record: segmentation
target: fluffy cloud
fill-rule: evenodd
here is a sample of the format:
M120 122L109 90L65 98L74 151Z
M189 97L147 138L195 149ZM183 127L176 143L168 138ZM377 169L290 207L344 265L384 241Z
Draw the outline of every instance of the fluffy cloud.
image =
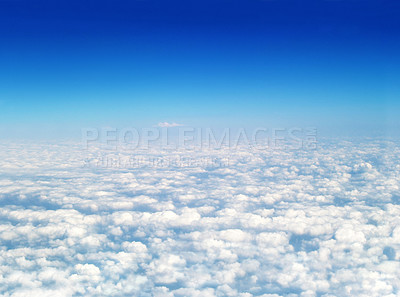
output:
M156 125L159 127L167 127L165 128L173 127L177 127L182 126L184 125L173 122L172 123L166 122L160 122Z
M246 147L195 150L160 151L157 147L146 150L109 152L99 146L83 151L78 143L51 144L17 143L0 144L0 296L244 296L397 296L400 288L398 275L400 254L400 189L399 145L395 143L368 140L363 142L324 142L315 150L257 150ZM167 167L151 162L129 166L114 162L104 163L105 157L128 159L133 155L147 160L189 158L208 161L193 163L170 163ZM160 123L166 127L172 124Z

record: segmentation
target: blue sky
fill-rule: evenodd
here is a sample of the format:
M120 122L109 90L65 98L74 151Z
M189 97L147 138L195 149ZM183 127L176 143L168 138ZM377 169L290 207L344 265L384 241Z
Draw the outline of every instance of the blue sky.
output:
M34 135L79 135L81 127L109 125L119 127L130 125L141 127L154 125L162 120L196 126L301 126L312 125L325 130L389 129L398 126L399 95L400 5L394 1L155 1L149 0L137 1L16 1L2 0L0 4L0 137Z

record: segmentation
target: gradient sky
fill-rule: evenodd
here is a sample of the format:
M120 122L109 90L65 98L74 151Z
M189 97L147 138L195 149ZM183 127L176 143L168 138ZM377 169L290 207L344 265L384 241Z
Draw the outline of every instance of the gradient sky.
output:
M399 126L400 95L400 3L396 1L272 1L265 0L163 1L143 0L129 1L46 1L0 0L0 137L36 135L80 135L80 127L110 125L115 127L132 126L144 127L166 121L195 126L301 126L312 125L323 129L361 129L368 130Z

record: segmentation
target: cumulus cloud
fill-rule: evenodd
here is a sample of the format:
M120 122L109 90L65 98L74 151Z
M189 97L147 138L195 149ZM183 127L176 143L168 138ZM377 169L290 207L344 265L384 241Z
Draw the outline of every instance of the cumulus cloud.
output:
M160 122L156 125L159 127L167 127L165 128L173 127L177 127L182 126L184 125L173 122L172 123L166 122Z
M400 166L400 150L396 144L370 140L364 142L342 143L326 142L317 150L253 150L247 147L238 147L234 151L227 149L182 150L161 152L157 149L137 151L136 155L150 158L165 157L200 158L204 156L229 160L226 164L156 167L158 166L123 167L112 164L100 167L82 166L85 158L98 158L99 154L108 154L100 147L85 151L76 143L50 144L0 143L0 295L7 296L269 296L397 296L400 289L398 277L400 254ZM132 152L120 151L121 156L128 157Z

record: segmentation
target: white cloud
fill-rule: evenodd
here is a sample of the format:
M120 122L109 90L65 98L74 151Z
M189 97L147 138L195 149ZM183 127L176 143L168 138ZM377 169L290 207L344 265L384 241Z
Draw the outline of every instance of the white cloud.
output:
M156 125L159 127L166 127L164 128L177 127L182 126L184 125L173 122L172 123L166 122L160 122Z
M122 168L116 167L82 168L84 156L104 151L100 147L83 153L79 144L0 144L0 296L11 296L207 296L396 296L400 288L398 274L400 254L400 210L399 175L400 149L385 150L381 142L375 141L349 144L326 143L321 150L301 151L253 150L239 147L236 151L220 150L160 152L153 148L135 153L150 157L201 157L205 155L229 160L229 167L156 167ZM128 158L130 152L120 152Z

